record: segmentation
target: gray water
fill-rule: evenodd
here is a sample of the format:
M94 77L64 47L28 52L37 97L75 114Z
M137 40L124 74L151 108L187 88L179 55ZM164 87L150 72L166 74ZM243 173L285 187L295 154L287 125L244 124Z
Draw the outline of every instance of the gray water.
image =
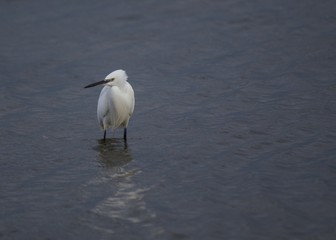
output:
M230 0L222 1L131 1L0 1L0 239L335 239L336 233L336 78L336 1L265 1ZM85 85L103 79L109 72L120 68L126 70L136 95L136 107L128 129L128 144L122 140L122 131L108 132L108 140L104 143L96 119L96 106L100 88L84 89Z

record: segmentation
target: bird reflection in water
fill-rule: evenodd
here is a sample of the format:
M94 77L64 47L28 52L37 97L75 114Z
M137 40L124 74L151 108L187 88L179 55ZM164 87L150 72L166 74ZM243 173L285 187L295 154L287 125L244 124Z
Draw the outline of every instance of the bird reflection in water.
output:
M149 189L149 187L142 187L134 181L134 177L142 171L135 167L131 167L130 164L132 160L132 156L126 142L121 139L107 139L105 141L99 139L97 149L99 153L99 160L103 168L105 169L108 176L104 176L105 180L103 180L106 184L106 178L110 183L112 188L115 188L111 195L107 196L100 200L92 210L96 214L103 217L107 217L119 221L124 221L141 224L145 222L148 226L148 221L156 217L154 213L147 208L144 198L145 194Z
M98 140L98 144L96 148L96 149L99 153L99 161L102 166L107 169L120 168L126 165L132 161L132 156L128 148L127 141L121 139L109 138L111 139L102 140Z

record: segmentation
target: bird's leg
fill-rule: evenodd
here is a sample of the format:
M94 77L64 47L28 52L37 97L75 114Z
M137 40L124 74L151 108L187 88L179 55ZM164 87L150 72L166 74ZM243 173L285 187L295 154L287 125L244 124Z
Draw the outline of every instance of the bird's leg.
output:
M104 142L106 139L106 129L104 132Z
M124 128L124 139L126 142L127 138L127 128Z

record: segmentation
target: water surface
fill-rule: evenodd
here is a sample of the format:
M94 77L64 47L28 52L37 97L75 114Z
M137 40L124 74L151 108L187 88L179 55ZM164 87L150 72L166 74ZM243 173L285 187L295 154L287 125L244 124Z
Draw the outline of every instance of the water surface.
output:
M50 2L38 1L1 1L0 6L0 80L0 239L334 239L336 220L335 188L336 98L336 53L335 49L336 33L335 3L331 1L307 1L303 2L283 1L172 1L165 3L154 1L75 1ZM96 121L96 104L100 89L83 89L85 85L103 78L110 72L118 68L126 69L136 94L136 109L129 125L127 146L122 139L122 131L109 132L107 142L101 141L103 135Z

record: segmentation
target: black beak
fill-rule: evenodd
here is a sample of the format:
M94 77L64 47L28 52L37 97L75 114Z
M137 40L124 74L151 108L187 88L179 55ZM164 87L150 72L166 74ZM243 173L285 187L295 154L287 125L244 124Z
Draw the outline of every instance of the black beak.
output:
M107 83L107 81L105 80L101 80L103 81L96 82L88 85L83 88L88 88L103 84Z

